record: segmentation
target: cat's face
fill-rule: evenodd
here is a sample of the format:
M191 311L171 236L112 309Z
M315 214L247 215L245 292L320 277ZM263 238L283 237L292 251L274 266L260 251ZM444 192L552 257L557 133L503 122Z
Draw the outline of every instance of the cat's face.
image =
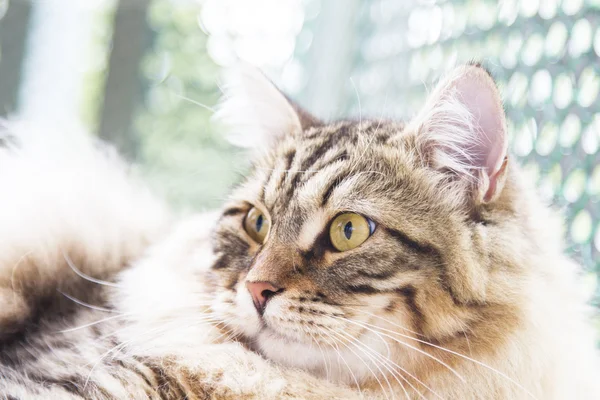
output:
M267 357L284 364L311 370L347 381L362 380L400 364L412 370L437 360L448 360L448 355L425 343L466 351L466 346L489 346L518 321L518 313L509 301L500 301L510 290L505 274L498 280L490 258L506 257L499 241L516 239L502 236L511 232L496 228L510 212L510 184L503 190L506 175L504 121L493 83L485 71L475 66L459 70L440 87L421 116L409 125L379 120L321 124L292 108L272 110L298 116L287 126L283 126L256 160L246 181L236 189L222 214L214 236L215 263L211 271L217 284L212 310L232 330ZM481 332L484 337L467 340L465 332ZM473 131L444 141L443 135L459 135L462 128ZM477 101L464 100L472 91L478 96ZM474 119L459 113L479 114ZM437 361L434 368L445 367Z

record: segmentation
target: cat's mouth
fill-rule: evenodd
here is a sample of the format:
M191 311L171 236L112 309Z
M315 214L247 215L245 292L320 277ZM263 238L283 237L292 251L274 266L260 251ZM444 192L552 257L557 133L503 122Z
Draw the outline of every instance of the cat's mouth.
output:
M282 315L278 312L267 312L262 314L258 313L258 320L259 328L257 333L255 339L272 341L289 344L291 343L304 344L308 344L310 340L306 336L299 322Z
M260 337L268 336L272 340L297 341L283 330L277 327L277 323L269 322L269 318L265 318L264 315L259 315L258 319L260 325L259 330L257 336Z
M274 349L281 349L281 351L286 351L283 349L296 349L300 352L301 350L311 346L310 339L304 336L304 334L294 334L265 324L253 340L257 351L269 358L274 358L272 353Z
M320 303L321 307L311 306L303 302L296 302L284 295L277 295L261 307L257 307L248 291L242 290L238 292L236 319L229 321L241 334L247 338L249 343L254 343L259 346L296 345L300 348L304 346L315 346L316 341L322 344L327 342L326 338L330 335L330 330L340 330L341 320L332 316L339 315L339 310L333 310Z

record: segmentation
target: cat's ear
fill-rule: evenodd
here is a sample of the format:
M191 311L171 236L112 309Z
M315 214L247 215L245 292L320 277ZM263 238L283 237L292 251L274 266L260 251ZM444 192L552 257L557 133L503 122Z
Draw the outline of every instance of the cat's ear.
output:
M243 147L250 147L269 146L285 135L295 132L303 131L311 127L321 125L320 121L302 109L288 98L259 70L247 65L242 65L226 71L225 82L223 89L223 97L216 113L215 118L229 129L228 138L233 144Z
M471 188L475 190L473 194L477 204L493 202L501 192L506 177L507 161L507 139L505 114L496 84L488 72L478 64L457 67L439 83L428 99L423 109L411 123L411 129L417 132L416 140L418 149L422 156L431 167L456 175Z

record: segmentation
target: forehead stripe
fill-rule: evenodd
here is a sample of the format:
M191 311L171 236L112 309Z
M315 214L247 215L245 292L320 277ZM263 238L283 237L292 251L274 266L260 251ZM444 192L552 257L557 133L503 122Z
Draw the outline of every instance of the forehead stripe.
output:
M300 185L302 176L314 168L318 161L322 159L325 154L331 149L344 142L344 139L349 139L349 129L347 125L342 125L338 131L332 133L319 143L316 148L311 149L308 157L301 162L299 170L295 174L286 194L288 199L292 198L296 190Z
M327 203L333 192L344 180L348 174L348 173L349 172L345 171L344 172L339 174L333 179L331 181L328 187L327 188L323 193L322 199L321 202L321 206L325 206Z
M344 137L348 137L348 130L347 126L342 126L339 130L335 132L330 135L324 140L314 149L310 153L309 157L304 160L301 165L301 170L304 171L310 170L327 152L329 150L343 141Z
M306 173L301 183L305 184L309 181L321 170L336 162L340 161L344 161L348 159L348 154L345 149L332 157L322 162L317 164L317 161L312 167L310 173Z
M275 171L275 169L273 168L271 168L264 182L261 186L263 186L261 188L260 201L264 203L265 201L266 193L266 189Z
M279 189L283 188L284 182L285 182L287 177L290 175L291 171L290 171L295 159L296 154L296 150L292 148L285 156L285 162L284 169L281 171L281 175L279 183L277 186L278 190Z

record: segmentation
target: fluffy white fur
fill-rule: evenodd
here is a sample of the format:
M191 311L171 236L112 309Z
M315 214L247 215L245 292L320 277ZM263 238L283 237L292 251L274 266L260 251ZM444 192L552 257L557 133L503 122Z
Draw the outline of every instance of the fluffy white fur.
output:
M302 129L299 117L285 97L258 69L243 65L242 66L228 70L226 74L226 83L223 87L224 95L214 118L225 125L229 129L228 138L233 144L243 147L256 148L270 145L277 138Z
M560 222L528 189L521 193L525 207L521 212L536 224L530 228L543 249L532 249L518 242L500 242L489 236L480 239L490 246L509 249L526 271L527 279L514 282L515 290L487 295L524 302L524 325L509 336L500 359L479 360L493 367L487 368L475 362L466 362L461 369L463 376L474 377L472 387L466 391L452 385L453 376L445 383L443 378L433 384L446 398L490 398L489 388L498 384L503 386L501 398L576 399L592 399L597 397L600 390L593 377L600 369L594 344L595 336L589 322L592 310L586 305L577 271L578 267L562 254L564 247L559 234ZM507 145L506 124L501 101L492 79L482 68L462 67L443 80L430 97L423 110L405 130L415 134L425 158L434 168L452 171L458 175L466 193L472 185L477 185L478 202L495 201L502 189L506 165ZM343 359L355 374L349 374L334 351L321 349L285 339L265 329L257 337L259 322L252 309L248 295L241 287L235 299L239 313L233 317L239 330L255 340L263 354L285 365L309 370L351 384L354 379L360 380L378 372L375 363L365 363L345 348L339 349ZM266 126L280 126L278 110L287 110L283 96L269 96L272 87L261 93L246 90L246 85L237 85L238 90L229 94L230 99L260 98L266 112L260 115L267 119L249 128L245 132L268 132L275 137L279 137L280 130L262 129ZM478 288L481 301L486 299L486 276L474 274L469 281L471 287ZM365 344L385 355L381 337L368 334L360 339ZM265 316L285 313L284 301L277 297L270 302ZM241 102L230 101L228 112L232 115L240 115L246 111ZM257 198L260 188L249 188L243 198ZM498 274L494 279L503 280L511 277ZM316 230L309 225L304 226L307 232ZM526 298L518 300L520 293L526 293ZM388 326L393 332L398 327ZM505 377L497 371L506 371ZM464 279L464 274L456 274Z
M118 314L108 314L89 309L83 303L74 321L48 319L52 337L65 334L74 345L38 354L36 373L61 376L71 373L83 374L117 398L146 398L143 387L135 388L136 375L125 385L110 375L110 367L101 364L101 359L116 357L115 349L90 336L85 327L94 325L116 333L122 344L118 349L118 358L131 356L164 360L166 372L176 377L184 371L195 379L189 393L191 399L209 385L215 398L235 399L240 398L358 398L356 391L319 380L302 371L282 369L236 342L221 330L222 325L206 310L209 303L202 274L213 260L209 237L216 216L210 213L176 220L169 215L166 207L132 176L131 171L106 147L76 128L50 129L42 123L4 122L0 134L0 184L5 194L0 199L0 328L12 326L27 317L28 300L44 293L59 295L55 290L67 282L78 284L92 279L105 288ZM19 376L19 372L0 364L0 395L7 393L26 399L73 398L58 386L30 388L26 385L4 378ZM35 355L38 338L32 337L30 353ZM70 259L79 275L68 266ZM116 280L114 273L125 268ZM40 336L44 348L48 342Z
M65 253L79 264L87 264L87 273L101 277L117 271L128 261L139 256L149 244L161 236L170 219L167 207L127 172L129 167L122 163L110 147L104 147L75 126L51 128L48 124L17 121L4 121L0 127L0 141L5 144L0 148L0 185L3 193L0 197L0 275L0 301L22 303L24 310L29 306L20 297L27 298L31 289L43 293L56 290L64 276ZM0 326L3 318L11 319L6 313L10 312L10 306L0 310ZM66 278L74 279L74 273Z
M208 375L213 371L224 372L219 384L228 386L238 397L263 394L262 398L277 398L285 388L302 393L308 388L327 388L332 396L351 398L357 395L314 379L294 368L303 369L345 384L359 383L378 371L377 362L365 363L355 351L322 349L285 338L270 330L259 331L260 323L242 279L234 298L235 312L223 307L223 299L206 296L210 283L203 278L213 259L208 238L215 217L208 214L173 224L164 206L125 173L125 165L95 149L89 137L68 130L47 134L45 127L15 124L0 137L16 137L15 144L0 150L0 187L11 190L11 196L0 196L0 237L8 238L0 243L0 296L19 294L23 281L17 278L22 256L36 260L24 265L37 268L35 285L54 287L66 254L83 256L86 274L98 277L132 263L131 267L122 273L111 290L112 303L125 316L118 334L125 353L141 357L165 358ZM518 242L503 243L486 236L487 245L510 248L514 257L530 268L513 292L490 293L504 299L525 292L525 323L508 337L501 357L482 361L511 376L507 379L475 363L460 363L461 374L474 379L471 387L456 385L456 378L449 374L431 380L431 385L446 398L490 398L489 385L502 389L506 398L571 399L594 399L598 390L593 371L599 371L597 357L591 353L595 334L585 321L589 310L578 292L576 266L563 256L554 221L541 206L525 210L536 221L548 221L531 229L544 247L538 256ZM456 92L439 106L436 101L414 127L424 133L424 141L436 147L435 163L468 176L484 168L491 177L499 168L498 158L505 150L505 140L483 140L482 122ZM241 95L228 98L222 112L238 119L236 125L258 142L301 127L293 108L272 85L260 77L252 76L240 83ZM282 364L281 368L236 344L220 328L219 321L227 321L256 342L263 355ZM390 340L366 332L360 341L384 355L388 346L393 347L398 360L413 361L416 357ZM272 299L264 318L287 312L281 297ZM468 153L474 147L487 149L491 157ZM373 309L384 307L383 298L371 297ZM569 316L569 324L547 316ZM394 332L394 325L376 323ZM317 229L307 225L306 236ZM349 335L359 336L340 323ZM509 273L495 279L510 279ZM537 206L537 200L523 202Z

